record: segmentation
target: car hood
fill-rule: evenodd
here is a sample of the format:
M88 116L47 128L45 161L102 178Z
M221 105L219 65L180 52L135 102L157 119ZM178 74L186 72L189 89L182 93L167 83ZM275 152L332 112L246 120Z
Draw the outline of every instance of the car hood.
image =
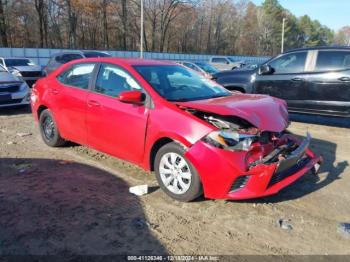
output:
M16 66L10 67L17 70L21 72L34 72L43 70L41 68L41 66L34 65L32 66Z
M185 102L176 102L178 105L189 108L224 116L235 116L247 121L262 131L280 132L287 128L288 124L289 124L287 108L285 101L270 96L262 95L234 94L230 96L218 98Z
M3 83L20 82L22 82L22 80L21 80L17 77L8 72L0 72L0 84Z

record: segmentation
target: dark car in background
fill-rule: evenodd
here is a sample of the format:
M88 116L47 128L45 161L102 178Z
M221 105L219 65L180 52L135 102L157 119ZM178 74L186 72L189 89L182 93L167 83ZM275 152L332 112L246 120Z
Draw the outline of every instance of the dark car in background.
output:
M43 72L41 66L37 65L31 60L27 58L11 57L1 57L0 60L0 64L10 72L16 76L21 77L25 80L29 87L33 87L32 86L39 78L43 77Z
M63 52L57 53L51 56L49 60L47 65L44 68L45 75L49 74L60 66L71 61L78 59L86 58L107 57L111 57L111 55L105 52L99 51L65 51Z
M315 47L292 50L279 55L271 59L255 69L250 70L221 72L214 75L213 79L228 89L248 93L266 94L286 100L290 112L298 112L314 114L337 116L350 117L350 47Z

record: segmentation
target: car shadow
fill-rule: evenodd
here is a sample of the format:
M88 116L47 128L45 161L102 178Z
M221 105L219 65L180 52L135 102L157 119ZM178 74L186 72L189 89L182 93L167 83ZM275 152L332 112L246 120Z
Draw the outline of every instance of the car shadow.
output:
M290 112L289 117L291 121L307 123L314 124L331 126L340 127L345 127L349 128L350 126L350 118L340 117L323 116L319 115L315 115L298 113L291 113Z
M152 224L148 222L138 198L128 192L128 184L116 176L98 168L72 161L45 159L29 159L1 158L0 166L0 255L56 255L73 260L82 255L167 255L167 251L152 233Z
M32 113L31 112L31 107L28 105L20 105L22 106L18 106L8 107L0 108L0 116L2 115L6 116L6 115L10 116L11 115L28 114Z
M327 186L336 180L341 179L341 176L344 171L349 165L348 161L335 162L336 158L336 153L337 145L329 141L322 140L313 138L311 142L310 149L317 154L320 154L323 158L323 164L322 164L318 174L316 175L309 172L290 185L283 189L278 193L274 195L267 197L242 201L239 202L262 203L273 203L286 201L300 198L306 195L310 194Z

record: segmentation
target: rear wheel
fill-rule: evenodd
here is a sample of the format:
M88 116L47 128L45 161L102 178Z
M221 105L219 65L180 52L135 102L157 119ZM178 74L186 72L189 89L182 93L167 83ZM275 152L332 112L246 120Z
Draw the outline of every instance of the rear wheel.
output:
M155 160L155 169L156 177L160 186L165 193L176 200L188 202L197 198L202 194L202 185L198 173L191 163L186 158L184 155L184 149L178 144L173 142L163 146L157 153Z
M49 109L46 109L41 112L39 119L40 131L43 140L48 146L55 147L63 146L66 142L60 135L55 121L51 112Z

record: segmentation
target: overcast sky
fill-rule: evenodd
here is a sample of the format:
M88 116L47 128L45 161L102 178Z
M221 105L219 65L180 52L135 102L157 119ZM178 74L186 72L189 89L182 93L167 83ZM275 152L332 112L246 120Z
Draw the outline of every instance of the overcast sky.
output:
M334 30L337 30L346 25L350 25L350 0L279 0L280 4L285 8L289 10L298 17L306 14L312 18L320 21L320 23L325 25ZM259 6L265 0L263 0L250 0Z

